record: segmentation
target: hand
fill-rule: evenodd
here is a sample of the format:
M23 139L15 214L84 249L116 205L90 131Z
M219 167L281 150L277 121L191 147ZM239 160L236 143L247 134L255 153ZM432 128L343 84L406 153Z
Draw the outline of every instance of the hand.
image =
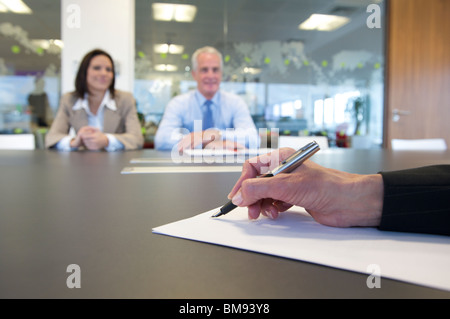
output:
M208 129L208 130L196 132L193 132L183 137L178 144L178 151L181 152L186 149L193 149L202 143L203 149L207 145L213 141L218 141L221 135L219 130L212 129Z
M84 146L85 146L83 142L82 136L96 129L93 127L87 126L83 126L78 131L76 136L70 142L70 146L73 148L78 148Z
M93 127L86 126L81 128L78 133L77 136L79 135L85 147L89 150L100 150L108 146L109 142L109 141L106 135L97 128Z
M218 150L231 150L233 151L241 149L245 149L246 147L239 143L233 141L223 140L219 140L217 141L213 141L207 144L204 148L205 149Z
M304 207L309 214L318 222L325 225L339 227L364 226L378 226L381 219L383 196L383 183L381 175L377 174L371 175L361 175L348 173L323 167L311 161L306 161L291 174L282 174L269 178L253 178L275 167L283 160L293 153L293 149L284 148L248 161L244 164L242 174L229 195L235 205L243 207L248 206L249 219L256 219L261 214L273 218L277 218L280 212L287 210L293 205Z

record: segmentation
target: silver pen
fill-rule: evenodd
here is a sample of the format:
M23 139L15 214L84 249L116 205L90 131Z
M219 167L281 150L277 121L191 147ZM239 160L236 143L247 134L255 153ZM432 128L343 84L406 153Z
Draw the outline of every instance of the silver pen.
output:
M285 160L277 167L270 172L269 172L258 177L260 178L277 176L277 174L284 173L289 173L293 171L314 154L320 149L319 145L314 141L313 141L298 150ZM228 213L232 210L238 206L233 204L231 200L226 204L215 214L211 217L218 217Z

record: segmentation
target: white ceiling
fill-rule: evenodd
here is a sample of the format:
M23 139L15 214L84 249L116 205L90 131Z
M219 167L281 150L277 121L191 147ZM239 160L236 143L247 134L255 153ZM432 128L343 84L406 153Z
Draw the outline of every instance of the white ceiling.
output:
M153 44L168 42L184 45L186 53L191 54L199 47L210 44L225 52L233 43L246 42L258 42L274 40L283 41L303 41L306 51L312 52L361 26L367 17L366 6L374 1L367 0L209 0L159 1L164 2L195 4L198 8L194 23L161 22L153 20L151 14L151 3L157 1L145 0L136 0L136 52L141 51L148 55L154 64L158 63L159 55L153 53ZM0 27L5 21L22 28L27 34L28 39L60 39L60 16L61 8L60 1L52 0L24 0L33 11L33 15L23 15L7 13L0 13ZM3 34L0 29L0 58L3 58L7 66L13 67L16 72L45 70L51 62L59 68L59 56L52 54L37 55L21 46L21 52L16 54L11 51L11 46L19 44L18 40ZM351 16L351 23L334 32L300 31L297 26L313 13L324 13ZM168 57L164 62L177 64L186 62L178 55Z

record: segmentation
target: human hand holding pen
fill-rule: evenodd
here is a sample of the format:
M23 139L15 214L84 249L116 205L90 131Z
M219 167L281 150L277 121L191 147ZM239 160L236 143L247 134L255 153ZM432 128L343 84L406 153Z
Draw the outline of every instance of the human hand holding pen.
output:
M323 167L309 160L289 174L279 174L271 178L255 178L270 167L277 165L292 154L295 150L287 148L282 148L275 154L266 154L244 162L242 174L228 196L235 205L242 207L248 206L248 214L250 219L256 219L261 214L276 219L280 213L288 209L293 205L304 207L309 214L318 222L325 225L339 227L362 226L378 226L380 222L383 198L383 184L381 175L377 174L369 175L363 175L353 174Z

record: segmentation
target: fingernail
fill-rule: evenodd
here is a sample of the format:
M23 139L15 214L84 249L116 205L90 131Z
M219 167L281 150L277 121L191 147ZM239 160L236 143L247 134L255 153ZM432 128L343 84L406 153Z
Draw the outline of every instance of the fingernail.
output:
M265 210L265 215L270 219L274 219L274 218L271 211L269 210Z
M238 192L232 199L232 203L237 206L240 206L238 205L242 204L243 200L241 193L242 192Z

